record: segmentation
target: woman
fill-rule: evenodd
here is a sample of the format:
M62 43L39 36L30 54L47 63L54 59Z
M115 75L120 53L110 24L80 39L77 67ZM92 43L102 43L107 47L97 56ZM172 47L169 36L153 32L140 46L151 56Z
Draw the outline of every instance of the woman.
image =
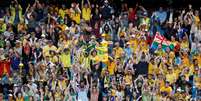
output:
M23 61L22 59L24 66L25 71L26 69L26 73L30 72L29 71L28 63L31 59L32 49L29 43L29 40L28 42L26 38L23 43L22 51L22 55Z
M99 85L99 79L97 82L97 86L93 85L93 81L92 83L93 79L91 79L91 86L90 90L91 96L90 97L90 101L98 101L99 93L99 87L98 89Z
M95 50L94 49L91 53L90 57L91 65L94 65L98 63L99 61L99 57L97 55L97 51Z
M10 6L10 10L11 14L10 22L15 25L16 25L21 21L23 21L22 13L22 9L21 5L16 1L18 0L14 0L13 4L14 2L14 7L12 6Z
M87 76L85 74L84 78L86 79L86 84L86 86L84 81L82 81L80 83L80 88L78 88L78 101L80 100L81 101L89 101L88 97L87 96L88 91L89 89L89 85Z
M27 29L27 25L23 22L22 21L18 24L17 29L18 33L22 34L22 36L25 32L26 34Z

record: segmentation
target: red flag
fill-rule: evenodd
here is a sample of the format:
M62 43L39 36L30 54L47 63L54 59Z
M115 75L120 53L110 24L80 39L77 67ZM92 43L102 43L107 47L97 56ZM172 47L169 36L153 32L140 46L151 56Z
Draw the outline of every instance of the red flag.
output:
M157 32L156 33L156 34L154 38L153 42L158 42L156 43L162 44L163 42L164 40L165 42L165 37L159 34L161 33Z

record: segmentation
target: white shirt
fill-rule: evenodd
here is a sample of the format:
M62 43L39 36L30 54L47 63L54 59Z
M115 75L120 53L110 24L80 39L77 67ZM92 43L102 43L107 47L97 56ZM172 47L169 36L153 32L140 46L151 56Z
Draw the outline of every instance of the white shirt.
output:
M88 101L87 92L87 90L85 88L82 92L82 90L79 90L78 95L78 101Z

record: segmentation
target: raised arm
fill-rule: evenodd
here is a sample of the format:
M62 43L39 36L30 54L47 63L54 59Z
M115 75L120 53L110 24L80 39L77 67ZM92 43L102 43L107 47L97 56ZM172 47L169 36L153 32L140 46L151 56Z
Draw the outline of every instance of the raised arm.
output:
M90 9L91 7L91 5L89 0L87 0L87 2Z
M98 77L97 85L97 89L99 93L99 91L100 81Z
M89 90L89 83L87 75L84 76L86 80L86 89Z
M43 101L44 97L44 92L42 88L39 89L40 94L41 98L40 96L41 101Z
M106 21L105 24L104 22L100 28L99 32L101 35L104 31L104 28L106 24Z
M17 0L15 0L13 1L17 4L19 4Z
M108 21L107 24L108 25L111 32L112 34L113 32L113 30L111 25Z
M137 80L139 79L139 75L134 81L133 84L134 82L134 87L137 93L139 93L138 89L137 88Z
M76 9L80 14L81 12L81 11L79 7L79 4L76 5Z
M182 12L180 16L180 19L179 19L182 23L184 19L185 10L182 10Z
M139 7L138 5L139 8L145 12L147 12L147 11L144 7L140 5Z
M90 92L92 92L93 80L91 76L90 85Z
M188 42L189 42L189 38L186 32L185 33L185 37L186 37Z
M30 4L28 4L28 6L25 11L25 15L27 13L30 7Z
M15 88L14 91L14 95L15 99L17 96L16 95L18 91L18 88Z
M25 94L23 85L21 88L22 95L23 94L24 95Z
M81 5L81 9L83 9L84 5L84 0L82 0Z
M68 96L70 88L71 83L72 81L70 79L70 82L64 92L65 96Z

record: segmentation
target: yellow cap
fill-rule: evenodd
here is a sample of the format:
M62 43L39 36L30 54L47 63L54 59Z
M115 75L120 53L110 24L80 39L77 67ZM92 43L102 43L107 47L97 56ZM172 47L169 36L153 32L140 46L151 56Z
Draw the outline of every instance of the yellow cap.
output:
M107 35L104 33L100 36L105 37Z
M22 63L20 63L19 66L22 67L25 65Z
M129 42L125 43L128 44L132 44Z

